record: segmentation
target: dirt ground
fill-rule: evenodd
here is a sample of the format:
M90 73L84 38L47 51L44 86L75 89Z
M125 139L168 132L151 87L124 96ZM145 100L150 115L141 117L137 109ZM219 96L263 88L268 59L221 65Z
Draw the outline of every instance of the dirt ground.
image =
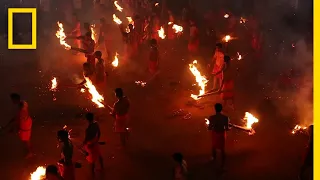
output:
M4 133L0 137L1 151L0 159L2 179L13 180L29 180L29 174L39 166L56 163L59 158L59 151L56 147L56 132L65 125L72 128L73 141L76 147L82 142L86 124L81 115L88 109L96 114L102 133L101 139L108 143L101 147L106 167L102 179L123 180L131 179L150 180L164 180L171 179L173 163L171 157L174 152L182 152L189 166L190 179L201 180L223 179L227 180L242 179L252 180L289 179L297 179L298 174L307 137L290 135L290 129L293 125L292 121L286 117L281 116L268 100L265 100L259 86L255 86L253 74L249 73L250 55L240 61L234 61L239 69L236 85L236 112L226 109L225 113L231 117L231 121L241 125L241 119L246 111L250 112L258 117L260 122L255 126L256 134L252 136L234 129L228 133L227 146L227 162L225 172L219 172L215 164L210 163L210 134L206 129L204 118L214 113L213 104L220 101L219 96L213 96L200 100L197 105L190 97L190 93L198 93L198 89L195 85L195 79L187 68L192 59L188 56L185 43L177 40L172 42L165 41L160 42L161 60L161 70L158 76L144 87L139 86L134 82L138 80L146 81L149 76L147 70L147 48L143 47L139 58L130 61L125 65L121 65L121 57L119 67L112 70L110 64L108 70L109 74L106 87L103 92L106 104L112 104L115 100L112 90L118 87L122 87L125 93L130 99L132 106L130 113L131 120L130 125L131 131L128 149L118 150L119 141L118 136L112 132L112 119L107 108L99 109L88 99L89 95L81 93L73 85L81 79L81 72L82 64L86 59L81 55L73 55L60 46L57 39L53 36L47 40L41 40L36 51L11 51L5 50L6 41L2 40L0 58L0 82L2 82L0 94L0 104L2 115L0 124L3 125L10 120L12 105L9 98L9 93L18 92L29 103L30 111L34 120L32 139L35 157L27 160L23 158L23 154L20 143L16 135ZM83 168L75 170L77 180L90 179L88 165L84 157L75 148L74 160L83 163ZM202 47L200 59L201 72L208 73L206 66L212 52L213 47ZM58 77L58 93L49 91L51 77ZM186 113L190 113L191 117L185 119L181 116L172 116L179 109L183 109Z

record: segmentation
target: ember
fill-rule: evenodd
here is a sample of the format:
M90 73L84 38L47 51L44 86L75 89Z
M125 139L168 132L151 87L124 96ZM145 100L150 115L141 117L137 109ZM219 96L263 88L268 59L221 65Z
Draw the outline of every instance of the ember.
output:
M226 35L223 39L225 42L229 42L231 40L231 36L230 35Z
M226 13L224 16L224 18L229 18L229 14Z
M30 174L30 180L43 180L45 178L45 174L46 170L43 166L39 166L39 168L38 166L35 172L34 170L34 172Z
M242 55L238 52L237 53L237 57L238 55L237 59L240 60L242 59Z
M197 62L197 60L194 60L192 64L189 64L189 69L195 77L199 87L201 88L198 95L191 94L191 97L195 100L201 99L199 98L198 97L198 96L203 95L205 92L205 88L207 84L208 81L205 76L201 75L200 71L198 70L196 66Z
M135 81L136 84L141 86L144 87L145 87L147 83L143 81Z

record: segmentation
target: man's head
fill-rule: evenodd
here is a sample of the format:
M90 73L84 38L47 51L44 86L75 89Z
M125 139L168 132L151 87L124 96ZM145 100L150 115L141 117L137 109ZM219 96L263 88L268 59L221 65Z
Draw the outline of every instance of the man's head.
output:
M217 50L221 51L222 49L222 43L217 43L216 46L216 50Z
M130 33L134 28L135 27L131 24L128 25L128 26L130 30Z
M155 39L151 39L150 44L152 46L157 46L157 40Z
M106 22L105 18L103 17L104 18L100 18L100 24L105 24Z
M94 54L96 58L101 58L102 56L102 52L100 51L96 51Z
M122 98L123 96L123 92L122 88L116 88L115 90L115 94L117 98Z
M86 23L83 24L85 29L88 29L86 30L90 29L90 24L86 22Z
M224 58L224 62L227 64L229 64L231 60L231 58L229 56L225 55Z
M57 137L60 142L63 142L68 140L69 134L66 130L59 130L57 133Z
M90 64L88 62L84 62L86 63L83 63L83 70L85 71L89 71L90 69Z
M92 33L90 32L86 32L85 36L85 40L87 40L91 39L91 37Z
M175 161L181 164L183 160L183 155L180 153L174 153L172 156L174 160Z
M90 112L86 114L86 120L90 123L92 123L94 120L94 114Z
M221 113L222 109L222 104L218 103L215 104L215 109L216 113Z
M54 177L59 176L58 169L55 165L49 165L46 167L46 171L45 174L47 179L50 179L50 177Z
M10 96L11 99L14 104L16 104L20 103L21 99L20 95L16 93L12 93Z

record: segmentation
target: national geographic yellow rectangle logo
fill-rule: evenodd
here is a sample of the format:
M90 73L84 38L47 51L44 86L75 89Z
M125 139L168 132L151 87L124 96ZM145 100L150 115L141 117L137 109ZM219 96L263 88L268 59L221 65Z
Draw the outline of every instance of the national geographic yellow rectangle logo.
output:
M8 8L8 49L36 49L37 47L37 12L36 8ZM18 14L19 13L28 13L32 15L32 43L30 44L13 44L13 15L14 13Z

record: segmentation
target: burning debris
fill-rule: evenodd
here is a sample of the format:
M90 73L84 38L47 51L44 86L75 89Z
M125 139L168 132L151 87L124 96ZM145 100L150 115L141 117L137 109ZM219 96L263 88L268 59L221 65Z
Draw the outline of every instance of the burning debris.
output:
M204 94L205 92L205 88L207 84L208 81L205 76L201 75L200 71L198 70L196 66L197 62L197 60L194 60L192 64L189 64L189 69L192 73L196 79L196 81L198 84L198 85L201 89L199 90L199 94L197 95L191 94L191 96L189 97L191 97L195 100L201 99L197 97L200 96Z

